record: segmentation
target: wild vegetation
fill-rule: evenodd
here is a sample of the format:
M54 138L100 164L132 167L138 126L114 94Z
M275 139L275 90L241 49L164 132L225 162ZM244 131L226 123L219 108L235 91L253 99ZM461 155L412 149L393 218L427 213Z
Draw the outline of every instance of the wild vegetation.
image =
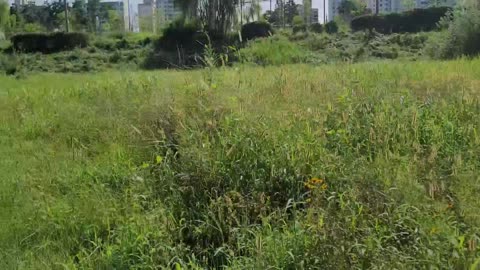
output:
M132 73L112 72L87 75L33 75L21 81L11 77L1 77L0 107L1 193L0 260L2 269L88 268L129 269L175 267L180 268L279 269L408 268L476 269L479 262L478 175L478 156L480 149L478 91L480 60L464 60L446 62L387 62L322 66L246 67L189 71L138 72Z
M437 9L385 16L366 15L366 8L353 0L345 1L339 8L340 17L326 24L311 24L308 17L299 17L298 8L292 0L263 16L265 20L253 22L258 10L257 0L239 21L234 7L240 2L217 0L178 1L185 16L166 27L161 34L126 34L107 30L118 19L97 1L77 2L71 8L74 33L17 34L30 29L49 31L62 29L60 3L40 8L30 5L8 12L0 0L0 29L7 37L0 36L0 241L0 269L465 269L480 270L480 219L478 213L480 134L480 58L480 18L475 2L448 12L441 20ZM429 21L416 17L429 12L436 13ZM85 46L71 46L77 38ZM156 67L170 70L144 71ZM303 11L308 15L310 0Z

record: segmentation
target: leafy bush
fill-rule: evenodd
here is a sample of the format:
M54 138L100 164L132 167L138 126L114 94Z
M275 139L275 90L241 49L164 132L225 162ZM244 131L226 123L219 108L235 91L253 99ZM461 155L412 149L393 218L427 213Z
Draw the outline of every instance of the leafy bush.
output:
M302 25L294 25L292 29L293 33L306 32L307 30L307 28L305 24L300 24Z
M319 23L314 23L310 25L310 31L316 33L322 33L324 29L323 30L323 25Z
M251 40L257 38L267 37L272 35L274 32L271 25L267 22L262 21L258 21L256 22L248 23L242 26L241 32L242 36L242 39L246 41Z
M88 44L88 35L81 33L55 33L51 34L45 33L29 33L25 34L20 34L14 35L11 39L14 49L18 51L25 52L32 52L51 53L66 50L70 50L74 49L78 47L86 47Z
M338 32L339 28L336 22L335 21L331 21L325 24L325 31L329 34L333 34Z
M437 23L446 15L450 8L446 7L433 7L426 9L416 9L401 13L393 13L385 15L366 15L354 18L351 23L352 30L357 31L371 30L375 29L375 31L386 34L389 33L394 33L409 32L411 33L425 31L431 31L437 28Z
M182 49L189 51L202 50L204 45L208 43L208 36L203 32L201 30L200 26L194 23L189 24L185 23L181 20L177 20L172 23L164 30L162 35L160 39L158 39L154 45L156 51L161 50L176 51Z
M8 55L4 55L0 54L0 74L3 73L7 75L14 75L18 70L17 59L13 56Z
M264 65L277 65L295 63L304 63L309 61L310 54L296 43L289 41L286 37L280 36L275 36L268 38L250 42L247 46L239 51L242 59L248 62Z
M480 11L472 7L471 9L459 10L454 13L454 18L447 30L432 36L429 40L429 44L427 47L427 51L432 58L449 59L464 56L474 56L480 54Z

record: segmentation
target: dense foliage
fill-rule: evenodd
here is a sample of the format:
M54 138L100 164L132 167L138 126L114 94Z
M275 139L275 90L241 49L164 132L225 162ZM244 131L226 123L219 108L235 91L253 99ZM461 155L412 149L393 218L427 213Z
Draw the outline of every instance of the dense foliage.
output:
M0 152L4 155L0 163L0 269L54 269L60 266L69 269L464 269L476 269L479 263L480 203L475 199L479 190L480 112L479 101L480 60L464 60L444 62L383 62L315 67L302 65L263 68L242 66L234 69L209 69L194 71L118 72L77 75L41 74L22 79L0 76Z
M436 34L432 36L430 43L427 49L428 53L434 58L447 59L451 59L463 56L473 57L480 54L480 10L476 8L469 8L467 9L460 9L453 12L449 18L451 20L444 31Z
M191 19L197 20L209 33L216 35L227 35L227 33L235 23L237 18L237 5L239 4L238 0L176 0L176 2L182 9L185 15Z
M272 26L267 22L260 21L258 22L254 22L243 25L241 31L242 39L246 41L251 40L256 38L267 37L273 35L274 33Z
M416 9L400 13L392 13L384 15L365 15L353 19L351 23L351 28L355 31L374 30L378 32L386 34L391 33L396 33L409 32L411 33L425 31L430 31L436 29L437 25L441 18L445 16L450 9L446 7L433 7L426 9Z
M325 24L325 31L330 34L333 34L338 32L339 30L338 24L334 21L331 21Z
M49 53L56 52L64 50L73 50L71 49L86 47L88 44L88 35L81 33L65 33L60 32L51 34L45 33L32 33L20 34L14 35L11 39L13 47L16 51L23 52L36 52Z

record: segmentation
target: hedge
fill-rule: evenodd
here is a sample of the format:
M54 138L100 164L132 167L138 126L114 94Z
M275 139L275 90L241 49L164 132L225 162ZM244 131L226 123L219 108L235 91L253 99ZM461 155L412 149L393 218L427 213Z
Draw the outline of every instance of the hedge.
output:
M310 31L316 33L322 33L324 29L323 25L319 23L314 23L310 25Z
M338 32L339 28L337 23L335 21L331 21L325 24L325 29L326 33L330 34L334 34Z
M394 13L383 15L366 15L354 18L351 23L351 27L353 31L375 30L380 33L386 34L393 33L405 33L403 32L414 33L424 31L431 31L437 28L437 25L441 18L445 16L452 8L446 7L433 7L426 9L416 9L401 13Z
M246 41L258 38L271 36L274 32L272 26L267 22L258 21L256 22L248 23L242 26L241 32L242 38L242 39Z
M155 51L165 50L168 51L176 51L180 50L193 51L200 51L204 49L204 44L208 44L210 38L202 31L200 26L194 23L190 24L185 24L183 21L179 20L173 22L166 28L164 30L161 37L154 43L154 47Z
M14 35L11 39L13 47L16 51L27 52L33 52L50 53L67 50L71 50L78 47L86 47L88 44L88 35L83 33L67 33L60 32L56 33L30 33L20 34Z

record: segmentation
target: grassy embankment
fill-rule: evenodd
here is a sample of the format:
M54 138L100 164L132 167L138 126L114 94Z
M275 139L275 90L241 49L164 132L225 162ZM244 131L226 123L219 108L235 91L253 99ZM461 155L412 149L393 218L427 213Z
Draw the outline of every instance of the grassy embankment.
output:
M479 262L479 214L480 119L479 115L480 63L478 59L447 62L384 62L322 66L239 67L230 69L86 74L39 74L20 80L10 77L0 77L0 251L0 269L92 269L146 269L169 265L188 268L229 266L234 269L280 269L425 268L466 269Z

